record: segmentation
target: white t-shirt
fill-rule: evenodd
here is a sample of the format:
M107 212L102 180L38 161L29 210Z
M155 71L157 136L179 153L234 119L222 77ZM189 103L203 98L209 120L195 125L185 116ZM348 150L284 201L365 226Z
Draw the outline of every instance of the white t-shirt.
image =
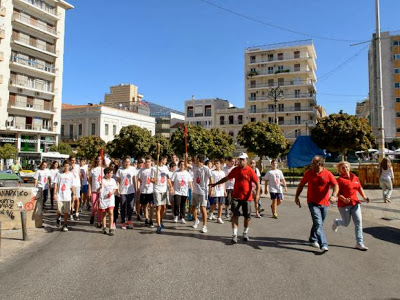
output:
M56 176L55 182L57 185L57 201L64 202L72 201L71 200L71 196L74 177L72 173L68 172L69 173L58 173Z
M285 179L284 178L284 176L281 170L277 169L275 170L271 170L266 173L264 177L265 180L268 181L269 191L271 193L282 193L282 189L281 180Z
M139 170L138 175L138 180L140 180L140 192L143 194L152 194L153 192L153 183L151 183L151 176L152 168L143 168Z
M73 186L78 187L82 186L81 185L80 176L80 166L78 164L74 164L76 165L73 165L70 171L71 171L74 177L74 179Z
M210 169L206 166L198 167L195 165L193 165L193 192L194 194L207 195L208 191L208 187L207 184L209 180L212 176Z
M88 185L88 165L86 164L80 167L80 172L82 180L82 185Z
M380 178L386 180L392 180L390 179L394 178L393 168L391 167L386 170L382 169L381 168L381 173Z
M157 183L153 185L154 191L154 192L163 193L167 192L167 180L170 176L170 173L168 167L164 165L160 167L158 166L153 167L151 173L151 178L155 178ZM158 178L156 178L157 169L158 167Z
M225 182L224 184L216 185L214 188L214 193L213 197L224 197L225 195ZM218 171L214 170L213 172L212 170L212 178L214 183L218 182L219 181L225 177L225 172L221 170L222 171Z
M100 191L100 209L106 209L110 207L115 207L115 192L118 187L116 182L115 179L111 178L109 180L105 179L102 180L102 187Z
M49 172L50 172L51 182L51 186L53 189L57 175L58 173L59 175L59 169L50 169Z
M38 188L42 188L45 190L49 188L48 184L48 180L50 176L51 177L50 171L47 169L43 169L45 170L38 169L40 170L37 170L34 176L34 180L35 179L38 181L37 186Z
M97 192L97 190L100 186L100 183L103 177L103 168L99 166L97 167L96 167L90 171L91 182L91 186L92 192Z
M188 196L189 184L190 182L194 182L189 172L185 170L183 171L178 171L174 172L171 179L173 183L174 189L174 195Z
M132 194L135 193L135 188L133 182L134 177L137 175L136 167L130 166L126 169L122 168L124 167L119 168L116 174L116 178L120 179L119 192L124 195L128 194Z
M233 190L235 182L235 179L233 178L229 180L225 183L225 188L228 190ZM223 170L225 172L225 176L226 176L236 167L234 166L230 167L226 166L225 166Z

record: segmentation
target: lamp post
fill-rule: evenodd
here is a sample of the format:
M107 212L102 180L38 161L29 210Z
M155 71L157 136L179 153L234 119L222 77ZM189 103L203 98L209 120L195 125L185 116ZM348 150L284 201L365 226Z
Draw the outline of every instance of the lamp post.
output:
M274 106L275 120L275 124L277 124L277 105L278 99L282 99L284 97L283 92L279 85L275 88L271 88L268 93L268 97L272 100L274 101Z

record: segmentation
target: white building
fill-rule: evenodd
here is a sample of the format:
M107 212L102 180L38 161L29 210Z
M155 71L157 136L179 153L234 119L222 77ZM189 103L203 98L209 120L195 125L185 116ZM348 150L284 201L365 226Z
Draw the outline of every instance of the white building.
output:
M0 145L4 143L12 143L20 151L26 151L43 152L48 150L49 146L56 143L60 133L62 92L65 18L66 10L74 7L64 0L8 0L0 2L0 119Z
M106 143L114 139L115 135L119 134L122 127L131 125L135 125L149 130L153 136L155 133L155 118L124 109L115 108L103 105L77 105L63 104L61 130L61 139L65 142L73 144L75 142L81 137L90 136L100 136Z

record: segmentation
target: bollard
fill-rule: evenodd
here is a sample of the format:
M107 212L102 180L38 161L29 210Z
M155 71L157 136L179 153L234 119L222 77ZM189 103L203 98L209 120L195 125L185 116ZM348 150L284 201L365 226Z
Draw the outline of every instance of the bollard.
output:
M21 218L22 232L23 240L26 241L28 240L27 229L26 224L27 214L25 210L23 210L19 213L21 214Z

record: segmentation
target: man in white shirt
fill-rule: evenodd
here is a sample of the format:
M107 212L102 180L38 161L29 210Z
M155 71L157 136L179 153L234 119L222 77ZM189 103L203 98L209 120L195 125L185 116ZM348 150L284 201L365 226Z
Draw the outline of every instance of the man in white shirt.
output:
M73 185L73 186L75 197L74 196L72 200L71 215L70 217L72 221L74 218L73 214L74 208L75 210L75 218L76 220L80 220L79 212L80 202L81 177L80 166L76 162L76 158L72 154L69 158L70 164L70 169L74 178Z
M153 183L151 182L152 164L152 158L148 155L145 159L144 167L140 169L137 176L140 188L139 188L138 192L140 192L140 202L145 218L145 224L152 228L154 227L153 222L154 203L153 192ZM150 206L150 217L148 214L147 207Z

